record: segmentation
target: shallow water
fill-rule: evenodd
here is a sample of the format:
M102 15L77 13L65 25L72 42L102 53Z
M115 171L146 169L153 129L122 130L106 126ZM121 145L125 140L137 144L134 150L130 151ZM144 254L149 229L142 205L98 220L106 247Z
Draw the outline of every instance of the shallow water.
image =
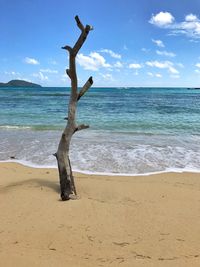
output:
M200 91L183 88L93 88L81 99L78 108L78 119L80 123L90 124L90 128L74 135L71 148L71 156L73 169L84 171L110 173L141 174L169 170L200 170ZM2 88L0 92L0 160L7 160L13 155L19 160L31 165L46 166L56 166L56 162L52 154L56 151L60 136L65 125L65 120L69 95L69 89L61 88L23 88Z

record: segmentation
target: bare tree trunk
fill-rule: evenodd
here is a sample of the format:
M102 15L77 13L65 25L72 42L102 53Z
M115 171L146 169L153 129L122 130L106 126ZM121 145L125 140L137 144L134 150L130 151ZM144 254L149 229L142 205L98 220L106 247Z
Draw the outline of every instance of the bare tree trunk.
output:
M64 201L69 200L72 194L76 195L76 190L70 161L69 156L69 151L71 139L75 132L84 129L89 128L89 126L84 124L78 125L76 123L76 112L77 102L85 93L90 87L94 83L91 76L79 92L78 91L77 77L76 70L76 61L75 63L76 56L86 39L89 32L93 28L86 24L85 28L79 19L77 15L75 18L77 25L81 31L81 33L78 39L73 48L69 46L61 47L69 52L69 69L65 70L67 74L71 80L71 93L69 102L68 111L67 124L62 134L59 144L57 152L54 154L56 157L58 165L59 177L60 181L61 199Z

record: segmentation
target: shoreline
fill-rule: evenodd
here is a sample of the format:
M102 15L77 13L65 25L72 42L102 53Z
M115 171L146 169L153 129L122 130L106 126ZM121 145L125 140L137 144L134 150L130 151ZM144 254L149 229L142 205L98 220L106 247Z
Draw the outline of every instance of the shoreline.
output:
M184 168L185 169L179 168L168 168L168 169L161 171L150 172L144 173L119 173L101 172L83 171L81 170L73 169L73 172L79 174L95 176L112 176L110 177L117 176L115 177L122 176L127 177L148 176L169 173L189 173L200 174L200 169ZM30 162L21 160L13 159L15 160L10 159L8 160L0 160L0 164L5 163L14 163L27 167L37 169L57 169L57 166L47 165L46 166L34 164Z
M42 168L38 169L27 167L17 163L7 163L0 163L0 207L1 213L0 236L0 262L6 267L45 266L56 266L59 262L59 266L81 267L108 266L115 267L119 265L123 267L143 266L150 267L196 267L200 266L199 214L200 208L200 173L165 173L147 176L109 176L87 175L75 173L75 180L79 199L65 202L60 201L59 190L58 171L54 169Z

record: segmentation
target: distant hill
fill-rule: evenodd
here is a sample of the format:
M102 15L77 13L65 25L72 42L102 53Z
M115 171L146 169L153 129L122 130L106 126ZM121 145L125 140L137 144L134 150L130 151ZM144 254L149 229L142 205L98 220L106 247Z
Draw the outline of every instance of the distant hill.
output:
M12 80L7 83L0 83L0 87L41 87L43 86L33 83L22 80Z

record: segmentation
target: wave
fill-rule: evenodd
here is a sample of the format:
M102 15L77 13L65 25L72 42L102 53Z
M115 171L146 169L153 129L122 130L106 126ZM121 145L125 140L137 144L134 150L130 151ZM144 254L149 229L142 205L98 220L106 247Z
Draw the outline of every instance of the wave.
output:
M70 156L73 168L76 171L89 174L128 175L128 176L158 173L165 171L200 171L200 136L165 136L157 135L153 136L143 135L125 136L118 134L100 132L91 130L76 134L72 140L70 152ZM57 164L55 159L52 155L57 149L61 133L60 131L30 131L25 129L24 131L16 132L19 130L5 130L0 131L0 160L7 160L14 156L17 161L33 167L52 167L56 168Z
M32 127L30 126L24 126L10 125L0 125L0 129L32 129Z
M15 130L30 130L37 131L54 130L62 130L63 128L62 126L56 125L35 125L31 126L15 125L0 125L0 129Z

